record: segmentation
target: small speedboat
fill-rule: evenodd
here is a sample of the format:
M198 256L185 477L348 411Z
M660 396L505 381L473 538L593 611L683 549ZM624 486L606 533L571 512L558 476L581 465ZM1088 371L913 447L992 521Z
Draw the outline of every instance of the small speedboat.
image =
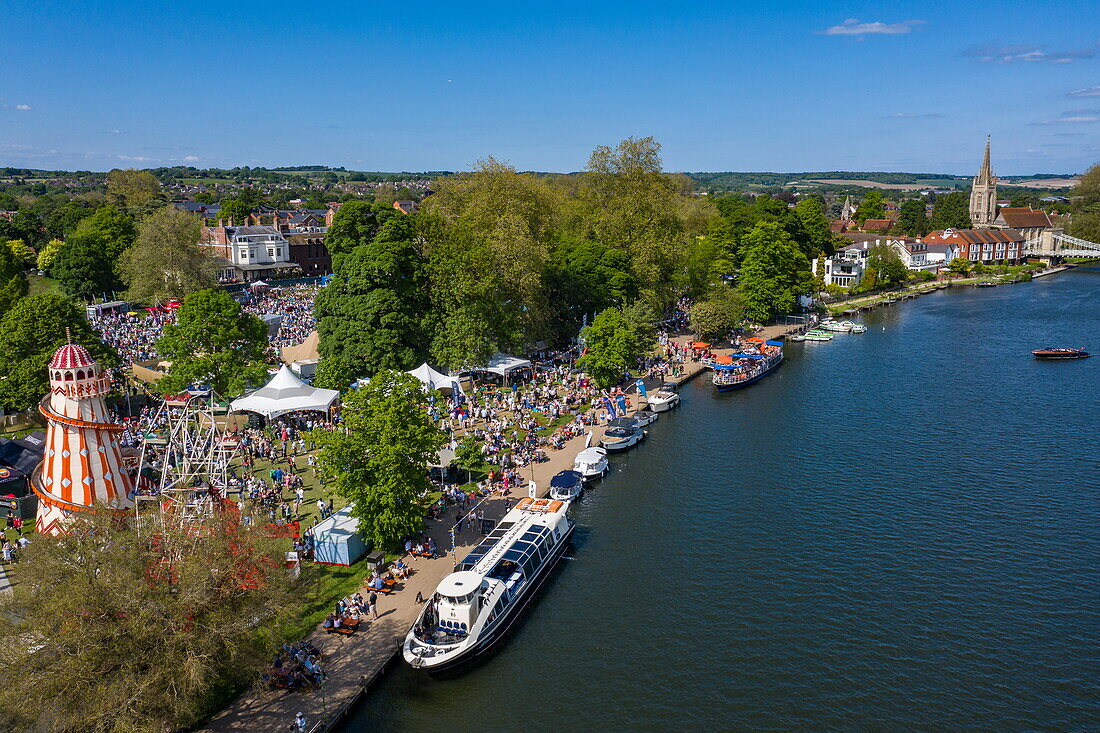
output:
M593 481L602 477L608 472L609 468L606 456L607 452L601 447L595 446L586 448L577 454L574 461L574 471L579 472L584 481Z
M805 335L801 334L795 334L788 336L788 339L793 342L802 342L806 340Z
M563 470L551 479L549 495L551 499L559 501L571 501L577 498L583 490L584 478L581 473L575 470Z
M637 421L640 426L645 427L655 422L659 416L656 412L648 407L643 407L632 414L633 419Z
M1076 348L1056 347L1049 347L1032 351L1033 356L1038 359L1049 360L1062 360L1087 358L1092 355L1083 347Z
M629 417L611 419L601 441L601 446L609 452L618 452L627 450L635 446L645 438L645 432L635 419Z
M849 332L858 334L863 333L867 331L867 328L864 324L853 323Z
M803 339L804 341L819 342L828 341L832 340L833 335L824 331L813 329L805 333Z
M831 320L825 320L819 324L819 328L820 328L826 331L835 332L848 332L851 327L843 322L839 322Z
M989 281L984 281L977 283L976 287L984 287L982 288L991 287L995 287L996 283Z
M677 386L675 383L664 382L655 392L645 397L649 408L655 412L661 412L670 410L678 406L680 402L680 396L676 390Z

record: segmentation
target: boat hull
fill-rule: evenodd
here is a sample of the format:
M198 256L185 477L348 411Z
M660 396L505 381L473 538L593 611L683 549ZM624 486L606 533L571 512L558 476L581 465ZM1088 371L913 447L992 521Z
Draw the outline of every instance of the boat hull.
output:
M491 629L486 630L476 644L437 665L418 667L432 677L453 676L467 670L475 664L484 660L520 618L528 605L536 598L564 555L566 549L571 543L575 528L573 524L555 550L554 555L545 562L522 596L508 608Z
M780 354L780 358L775 361L770 367L758 374L746 380L740 382L728 384L714 384L717 391L722 392L735 391L751 385L772 373L779 365L783 363L784 357Z
M1087 352L1067 353L1041 353L1033 352L1033 356L1037 359L1042 360L1070 360L1088 358L1092 355Z

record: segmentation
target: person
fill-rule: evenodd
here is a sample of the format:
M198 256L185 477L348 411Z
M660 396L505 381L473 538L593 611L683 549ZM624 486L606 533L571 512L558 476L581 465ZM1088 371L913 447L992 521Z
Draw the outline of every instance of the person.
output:
M305 733L308 727L308 723L306 718L302 712L297 712L295 716L294 725L294 729L300 733Z
M30 541L27 537L20 535L16 542L20 550L25 550L30 543Z
M377 598L377 594L372 590L368 597L368 609L370 613L373 620L377 620L378 616L376 608Z

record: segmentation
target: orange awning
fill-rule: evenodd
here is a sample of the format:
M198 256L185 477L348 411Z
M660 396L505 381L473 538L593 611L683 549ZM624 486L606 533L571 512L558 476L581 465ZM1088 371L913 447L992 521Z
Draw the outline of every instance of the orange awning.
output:
M733 364L734 360L732 356L725 355L727 356L719 356L715 358L715 363L726 365Z
M691 346L692 349L705 349L709 348L711 344L707 342L694 342Z
M756 343L764 343L764 339L756 337L752 337L750 338L744 339L745 342Z

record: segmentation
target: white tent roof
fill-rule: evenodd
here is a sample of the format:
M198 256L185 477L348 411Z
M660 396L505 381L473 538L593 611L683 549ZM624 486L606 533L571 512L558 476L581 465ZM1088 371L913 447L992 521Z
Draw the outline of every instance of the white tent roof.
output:
M231 411L249 411L271 418L297 411L327 411L339 396L339 391L315 388L305 383L284 364L275 376L263 387L231 403Z
M519 369L531 367L533 363L528 360L497 352L490 360L488 366L481 370L486 371L505 376L510 372Z
M456 392L462 392L461 387L457 378L442 374L430 367L427 363L423 363L420 367L415 368L407 373L418 379L430 390L443 389L448 388Z

